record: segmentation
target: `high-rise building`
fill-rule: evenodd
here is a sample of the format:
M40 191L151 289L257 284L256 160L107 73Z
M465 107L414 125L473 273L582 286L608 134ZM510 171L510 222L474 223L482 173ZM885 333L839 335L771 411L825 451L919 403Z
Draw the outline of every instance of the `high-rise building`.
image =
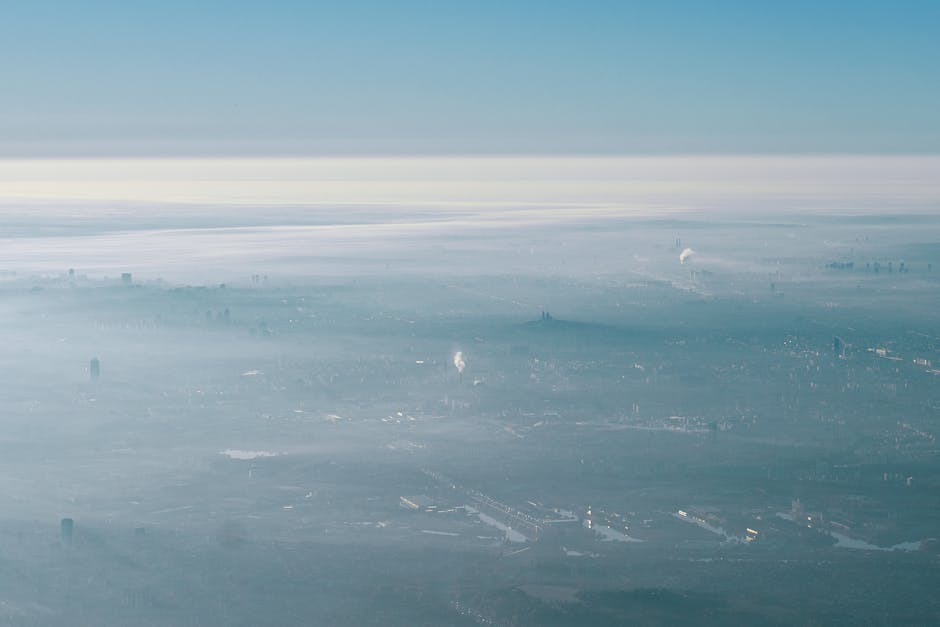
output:
M96 356L90 360L89 371L91 378L98 378L100 374L100 363L98 358Z
M74 524L73 518L62 518L60 524L60 528L61 540L63 544L70 545L72 541Z

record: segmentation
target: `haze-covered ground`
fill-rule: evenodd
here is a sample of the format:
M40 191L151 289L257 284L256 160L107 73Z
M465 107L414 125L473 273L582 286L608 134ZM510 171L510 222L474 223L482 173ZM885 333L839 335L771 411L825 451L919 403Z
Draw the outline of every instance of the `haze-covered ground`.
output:
M0 625L272 625L865 624L936 624L940 619L940 273L940 162L935 158L656 159L8 162L0 172L0 495Z

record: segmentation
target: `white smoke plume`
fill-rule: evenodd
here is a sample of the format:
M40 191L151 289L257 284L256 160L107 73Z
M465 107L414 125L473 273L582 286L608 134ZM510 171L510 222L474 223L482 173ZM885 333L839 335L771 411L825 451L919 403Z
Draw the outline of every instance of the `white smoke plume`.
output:
M454 355L453 362L458 372L462 374L464 370L466 365L463 356L462 351L457 351Z
M690 248L686 248L679 254L679 259L680 263L684 264L686 260L690 257L695 254L694 250Z

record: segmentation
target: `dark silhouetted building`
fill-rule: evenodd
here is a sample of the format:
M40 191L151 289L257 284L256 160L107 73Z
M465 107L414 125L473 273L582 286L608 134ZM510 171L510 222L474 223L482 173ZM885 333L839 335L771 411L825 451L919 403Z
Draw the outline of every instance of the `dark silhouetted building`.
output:
M71 544L73 535L74 521L70 518L63 518L60 523L61 541L67 545Z

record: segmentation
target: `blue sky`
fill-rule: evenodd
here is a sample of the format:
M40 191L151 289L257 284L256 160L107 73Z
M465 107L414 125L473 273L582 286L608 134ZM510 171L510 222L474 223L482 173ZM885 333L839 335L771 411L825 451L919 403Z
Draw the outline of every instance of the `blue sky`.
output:
M199 154L516 153L940 153L940 2L800 2L602 2L486 2L385 2L95 1L6 1L0 27L0 155Z

